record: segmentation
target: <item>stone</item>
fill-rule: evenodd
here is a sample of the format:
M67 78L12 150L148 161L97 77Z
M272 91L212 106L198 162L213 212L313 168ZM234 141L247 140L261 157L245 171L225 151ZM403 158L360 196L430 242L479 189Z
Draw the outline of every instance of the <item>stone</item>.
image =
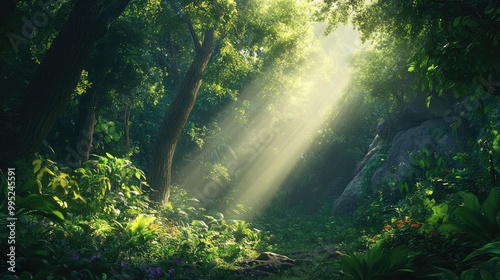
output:
M267 275L270 273L277 272L291 268L295 265L295 260L291 259L286 256L270 252L264 252L255 259L253 260L245 260L240 262L239 264L242 268L241 273L246 275L257 276L262 276Z
M358 173L346 187L344 191L339 198L336 199L333 205L332 210L332 215L336 216L344 214L353 213L356 208L360 199L362 191L361 189L362 175L362 171Z
M395 186L402 182L413 183L415 172L419 167L417 163L413 162L413 156L420 150L425 148L431 153L436 152L440 155L448 154L452 155L459 151L468 139L459 135L453 135L450 124L440 119L428 120L416 127L407 130L395 136L388 151L388 155L383 164L371 177L371 186L374 193L381 189L388 188L393 182Z

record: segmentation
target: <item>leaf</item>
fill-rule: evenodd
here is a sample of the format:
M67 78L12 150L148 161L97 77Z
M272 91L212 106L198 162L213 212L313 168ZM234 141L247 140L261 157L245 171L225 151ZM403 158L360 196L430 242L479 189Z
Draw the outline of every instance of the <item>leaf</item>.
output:
M453 26L456 27L460 24L461 18L462 17L456 17L453 22Z
M500 241L494 241L496 242L491 242L478 249L477 249L468 255L462 262L466 262L478 256L485 255L495 255L500 256Z
M466 224L472 225L472 226L476 227L478 231L481 231L489 229L488 226L488 222L486 218L481 213L470 208L464 207L458 207L454 212L457 217L463 222Z
M494 225L495 224L497 215L500 210L500 200L498 188L492 188L492 189L483 204L484 215L486 216L492 225Z
M102 131L106 132L107 133L108 132L108 128L109 128L107 124L103 123L102 123L100 127Z
M480 211L481 209L480 203L475 195L471 193L461 193L460 195L464 201L464 203L463 207L466 207L472 209L476 211Z
M417 63L414 62L410 63L407 71L410 72L414 72L416 68L416 64Z
M104 139L106 143L110 143L112 140L110 136L106 135L104 138Z
M52 196L46 195L36 194L32 194L25 197L16 196L16 205L18 208L16 215L20 216L28 214L35 215L43 216L60 223L64 222L66 217L66 213L63 209Z

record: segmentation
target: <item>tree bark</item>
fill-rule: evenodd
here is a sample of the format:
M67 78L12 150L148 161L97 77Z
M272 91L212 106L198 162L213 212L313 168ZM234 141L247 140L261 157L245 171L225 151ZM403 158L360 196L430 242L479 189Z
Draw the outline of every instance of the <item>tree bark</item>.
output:
M16 147L4 159L12 161L17 158L29 158L36 152L47 135L56 118L63 112L80 78L82 70L98 40L105 35L110 26L123 11L131 0L115 0L111 2L104 0L78 0L72 10L65 25L52 43L42 62L37 68L23 96L19 106L20 118L20 129L16 139Z
M98 103L98 99L101 89L101 84L95 83L89 90L89 91L81 96L78 111L78 115L76 121L76 135L73 144L67 148L70 156L68 156L66 160L75 165L80 165L89 159L89 156L92 145L94 134L94 128L96 117L96 108Z
M128 148L130 147L130 129L129 125L131 110L130 106L126 105L123 117L124 129L125 143L125 147Z
M203 73L210 59L215 46L214 30L208 30L204 32L203 45L195 44L195 55L194 59L186 73L174 98L167 110L165 114L154 143L148 177L148 182L151 188L156 191L151 194L151 199L164 205L168 203L171 180L171 170L173 157L176 145L184 126L195 103L197 94L202 82Z

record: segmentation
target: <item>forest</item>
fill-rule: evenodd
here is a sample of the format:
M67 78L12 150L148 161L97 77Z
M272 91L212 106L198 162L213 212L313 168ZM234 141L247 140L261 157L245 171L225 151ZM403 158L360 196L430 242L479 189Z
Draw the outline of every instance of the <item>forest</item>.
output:
M0 279L75 279L79 280L136 279L354 279L358 280L401 279L500 280L500 0L487 0L125 0L1 0L0 5L0 186Z

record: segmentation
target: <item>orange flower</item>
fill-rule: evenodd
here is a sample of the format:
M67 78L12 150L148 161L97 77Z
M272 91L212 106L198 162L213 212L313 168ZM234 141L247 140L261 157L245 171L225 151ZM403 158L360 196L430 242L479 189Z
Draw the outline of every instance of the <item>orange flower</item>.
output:
M412 221L409 219L405 219L405 223L410 223Z
M432 236L433 236L437 235L437 231L436 230L432 230L428 233Z
M390 230L392 227L390 225L386 225L382 228L385 230Z
M398 220L397 223L397 227L399 228L403 228L404 226L403 220Z
M420 223L413 223L411 226L412 229L418 229L420 227Z
M154 224L151 224L149 227L150 230L154 230L158 228L158 226Z

